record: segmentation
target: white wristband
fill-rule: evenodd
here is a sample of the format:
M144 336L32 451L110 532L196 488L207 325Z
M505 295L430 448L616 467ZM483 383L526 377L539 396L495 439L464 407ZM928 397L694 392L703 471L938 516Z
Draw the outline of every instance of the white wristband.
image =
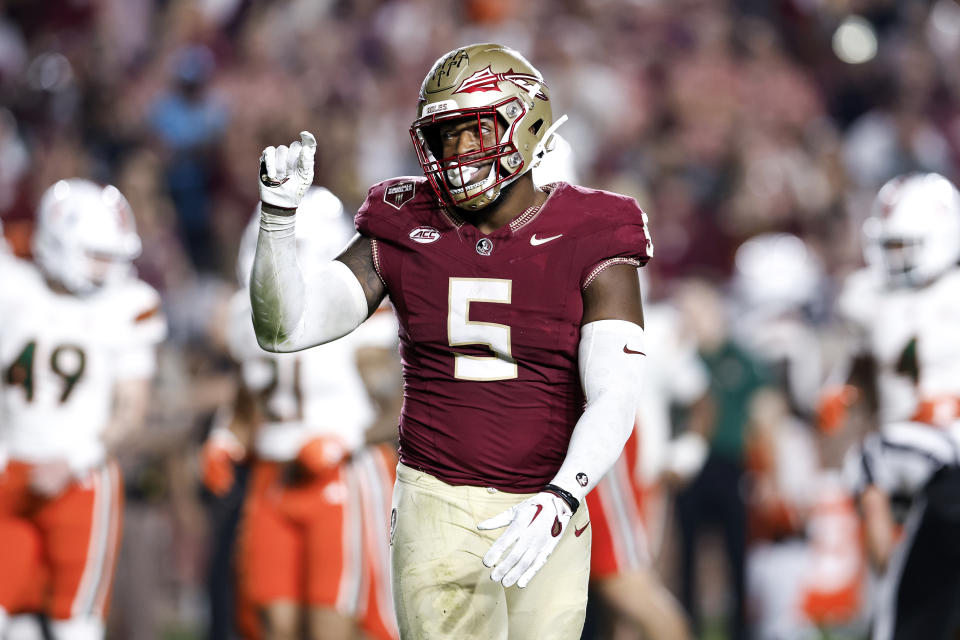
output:
M260 224L260 228L265 231L272 234L277 238L284 238L295 234L295 224L296 214L284 215L271 214L265 211L261 206Z

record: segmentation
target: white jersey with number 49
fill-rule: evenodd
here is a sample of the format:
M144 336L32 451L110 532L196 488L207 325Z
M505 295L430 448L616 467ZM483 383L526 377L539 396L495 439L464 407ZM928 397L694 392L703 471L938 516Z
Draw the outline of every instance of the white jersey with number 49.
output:
M249 291L243 290L237 292L231 302L229 345L232 356L240 363L243 384L258 401L266 422L258 428L254 446L259 458L276 461L287 461L295 458L302 445L313 437L324 435L335 436L350 450L355 450L365 442L365 431L376 415L357 367L357 350L365 346L396 349L397 337L397 324L393 313L377 312L354 332L333 342L295 353L269 353L259 347L252 325Z
M105 454L100 435L111 417L114 384L119 381L151 378L155 369L155 346L165 337L166 326L160 310L160 297L151 287L132 277L83 297L53 292L35 265L17 260L5 262L0 288L0 441L10 458L33 463L63 458L78 472L101 463Z

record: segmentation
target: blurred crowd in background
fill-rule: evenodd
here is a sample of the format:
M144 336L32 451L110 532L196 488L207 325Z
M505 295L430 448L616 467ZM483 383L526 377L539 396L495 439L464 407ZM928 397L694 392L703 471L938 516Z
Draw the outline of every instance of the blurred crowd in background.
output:
M371 184L393 176L420 174L408 133L423 75L440 54L465 43L492 41L515 47L542 71L552 91L555 114L570 115L560 132L571 144L581 184L633 195L649 215L657 255L648 268L650 300L675 299L695 336L734 328L742 313L731 279L737 247L762 232L788 232L800 237L820 268L806 306L811 327L829 326L833 301L845 275L862 265L860 229L879 186L897 174L915 170L938 172L956 181L960 154L960 5L954 0L47 0L0 0L0 217L12 247L26 256L38 196L57 179L79 176L117 185L132 205L144 249L136 264L142 278L161 291L171 335L163 347L150 424L123 455L128 495L125 543L118 570L111 625L114 638L202 637L212 625L207 584L218 550L218 510L230 510L200 489L196 457L216 409L231 399L235 380L224 349L225 303L236 288L235 264L239 238L257 203L255 162L264 145L287 143L305 128L317 134L317 179L355 212ZM697 595L707 616L724 617L728 592L722 586ZM678 561L666 558L666 582L679 590ZM746 456L742 438L733 437L731 457Z

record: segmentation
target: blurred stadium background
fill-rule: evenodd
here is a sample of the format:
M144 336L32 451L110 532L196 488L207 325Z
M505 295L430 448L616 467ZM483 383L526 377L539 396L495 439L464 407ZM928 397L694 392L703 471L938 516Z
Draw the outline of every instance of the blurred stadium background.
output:
M440 54L461 44L494 40L523 51L551 83L555 111L571 117L560 133L571 143L581 184L634 195L648 213L657 253L649 268L651 300L671 299L694 277L706 281L724 296L723 308L691 310L720 326L724 317L740 318L731 280L737 246L762 232L789 232L801 237L823 268L808 307L810 325L830 342L833 301L844 276L861 265L860 228L879 185L896 174L914 170L935 171L956 180L960 151L960 5L955 0L335 0L0 0L0 216L12 247L27 256L35 206L42 191L57 179L78 176L116 184L131 202L145 245L138 272L162 294L172 333L164 346L149 427L124 453L128 496L124 550L119 564L110 627L110 638L226 638L210 613L225 576L209 568L224 566L221 529L230 506L202 492L196 458L215 410L232 396L233 375L223 348L224 304L234 289L238 240L258 198L252 171L262 146L290 141L303 128L319 138L316 182L333 190L353 212L371 183L397 175L420 173L407 135L423 74ZM720 544L706 537L698 598L707 620L705 637L722 638L729 603ZM670 533L660 563L667 584L678 589L676 550ZM862 626L846 625L843 637L862 637ZM823 453L820 464L836 466L838 457Z

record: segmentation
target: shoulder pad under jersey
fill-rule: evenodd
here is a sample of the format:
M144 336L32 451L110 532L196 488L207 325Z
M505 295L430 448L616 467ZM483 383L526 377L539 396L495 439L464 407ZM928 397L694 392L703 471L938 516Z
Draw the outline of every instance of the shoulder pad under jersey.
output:
M653 255L653 246L647 225L647 216L633 198L611 192L562 183L555 183L549 206L542 215L549 216L552 226L555 220L577 238L579 255L577 259L582 264L581 283L585 286L590 282L593 273L611 260L620 260L641 266L645 265Z
M129 347L155 345L163 341L167 334L167 326L160 296L154 288L137 278L132 277L109 286L99 293L99 300L109 321L116 323L117 332L116 339Z
M0 303L1 310L7 302L23 302L24 298L33 295L46 288L43 276L37 267L31 263L14 257L8 254L3 254L0 258Z
M439 224L455 226L453 220L449 218L426 179L422 177L405 176L383 181L372 186L365 201L355 216L355 227L362 235L386 241L391 241L410 232L411 225L421 224L435 226Z

